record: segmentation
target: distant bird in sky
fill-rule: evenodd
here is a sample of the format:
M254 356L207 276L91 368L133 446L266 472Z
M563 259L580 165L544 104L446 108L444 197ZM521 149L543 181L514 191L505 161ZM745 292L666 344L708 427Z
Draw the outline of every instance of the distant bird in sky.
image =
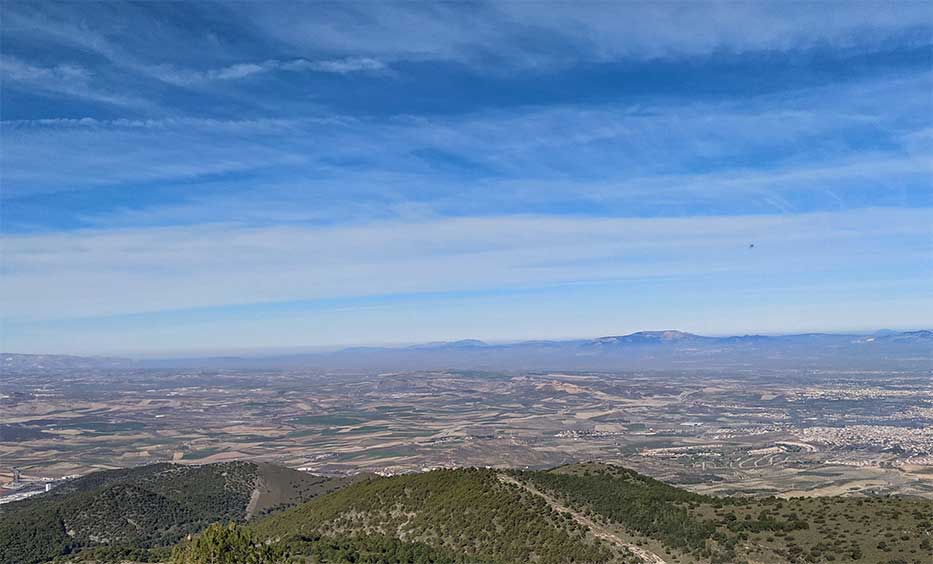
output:
M754 243L750 243L748 248L750 249L755 248L755 244Z

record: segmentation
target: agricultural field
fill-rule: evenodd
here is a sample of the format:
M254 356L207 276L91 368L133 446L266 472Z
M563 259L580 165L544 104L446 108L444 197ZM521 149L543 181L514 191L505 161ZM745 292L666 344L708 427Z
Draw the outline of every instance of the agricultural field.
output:
M63 373L6 374L0 386L0 477L8 495L24 485L102 470L160 462L199 464L245 459L270 462L327 475L394 474L443 467L482 466L537 469L581 461L614 462L700 493L795 496L893 493L933 497L933 384L928 374L907 372L717 371L594 373L427 371L383 373L285 370L259 371L73 370Z

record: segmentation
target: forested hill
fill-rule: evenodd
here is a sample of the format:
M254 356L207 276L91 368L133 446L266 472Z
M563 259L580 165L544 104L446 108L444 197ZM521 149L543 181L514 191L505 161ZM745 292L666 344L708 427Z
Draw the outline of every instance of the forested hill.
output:
M93 554L111 557L149 557L150 549L169 547L190 533L196 533L213 522L239 521L306 500L344 484L346 480L319 477L277 466L244 462L231 462L199 466L184 466L164 463L129 469L97 472L65 483L49 492L22 501L0 505L0 564L30 564L81 551L87 556Z
M292 555L324 562L414 562L409 560L359 555L387 539L403 540L458 556L448 561L469 558L501 563L635 562L666 563L777 564L801 562L928 563L933 559L933 502L921 499L845 497L803 498L717 498L683 491L623 468L598 464L579 464L541 472L476 469L450 470L375 479L358 483L257 522L253 527L257 537L289 548ZM347 560L315 560L327 544L342 544ZM357 548L347 547L347 538L355 539Z
M547 471L455 469L386 477L361 477L352 481L330 480L268 465L225 463L188 468L165 464L93 474L26 501L0 506L0 562L22 564L50 561L129 561L172 560L173 564L310 563L562 564L566 563L649 564L773 564L830 562L874 564L924 564L933 561L933 501L898 497L722 498L690 493L620 467L593 463L563 466ZM248 520L249 513L260 514L268 509L266 516ZM311 500L284 509L301 498ZM165 547L181 540L174 550Z
M370 480L343 489L321 499L269 517L257 523L255 529L261 538L277 538L296 545L301 553L301 539L332 538L363 535L378 535L418 542L442 550L486 561L559 563L570 562L610 562L615 554L608 545L593 538L584 527L549 507L546 501L537 496L500 479L500 474L493 470L463 469L437 471Z

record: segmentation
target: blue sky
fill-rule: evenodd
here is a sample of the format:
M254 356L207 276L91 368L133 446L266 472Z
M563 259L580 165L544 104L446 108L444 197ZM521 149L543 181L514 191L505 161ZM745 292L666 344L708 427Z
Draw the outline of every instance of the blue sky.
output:
M141 355L285 349L467 338L506 340L592 336L668 327L711 334L928 327L933 316L933 9L929 3L359 3L5 3L1 5L2 138L0 210L0 348L10 351Z

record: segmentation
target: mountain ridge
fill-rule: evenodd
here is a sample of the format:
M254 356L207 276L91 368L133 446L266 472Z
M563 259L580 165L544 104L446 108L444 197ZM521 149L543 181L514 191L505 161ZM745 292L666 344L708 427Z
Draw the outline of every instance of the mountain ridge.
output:
M320 477L271 464L236 461L202 465L185 465L159 463L133 468L95 472L66 482L45 493L23 500L0 505L0 563L19 564L47 561L59 555L82 549L121 551L147 550L170 546L188 534L195 533L213 522L245 521L330 491L347 483L348 479Z
M163 561L177 540L172 562L184 564L195 562L337 563L434 564L583 564L776 564L822 562L919 562L933 555L933 501L885 496L836 496L819 498L715 497L678 488L621 466L597 462L576 462L544 470L497 468L450 468L388 476L364 476L340 482L287 508L277 509L248 522L243 508L257 471L301 478L301 473L282 467L240 462L187 467L163 463L130 469L93 473L27 500L0 506L0 564L36 564L43 562ZM198 559L198 553L217 554L217 540L226 559ZM876 517L897 514L897 524ZM893 559L910 554L910 560Z
M0 353L0 368L7 370L119 369L141 369L191 367L223 369L292 367L353 368L368 367L435 368L588 368L665 367L672 362L688 362L698 358L746 363L762 360L804 360L833 362L857 359L862 364L872 361L872 355L895 361L901 357L922 364L933 358L933 330L920 330L866 334L834 333L808 333L773 335L752 334L727 336L707 336L676 330L641 331L622 335L609 335L592 339L532 340L509 343L493 343L472 339L383 347L374 346L350 347L331 352L266 355L141 359Z

